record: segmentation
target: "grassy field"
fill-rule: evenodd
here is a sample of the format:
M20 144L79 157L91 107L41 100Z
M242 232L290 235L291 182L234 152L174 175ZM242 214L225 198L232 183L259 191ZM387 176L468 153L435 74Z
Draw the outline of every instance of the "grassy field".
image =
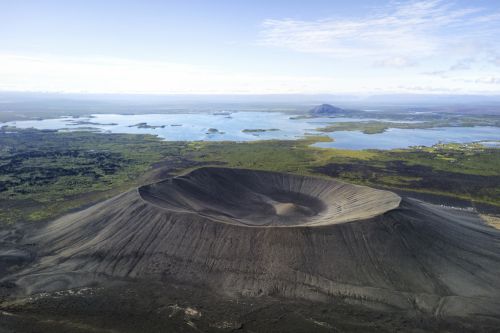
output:
M100 134L88 132L60 133L51 131L4 129L0 133L0 222L11 223L19 221L36 221L52 218L70 210L103 199L126 189L139 183L143 174L151 168L154 163L167 159L174 159L173 166L185 161L181 155L187 143L171 142L163 142L153 136L143 135L111 134Z
M167 142L150 135L104 134L88 132L59 133L54 131L18 130L3 128L0 132L0 223L14 223L20 221L40 221L54 218L69 211L89 205L140 184L184 172L201 165L223 165L234 167L289 172L327 177L335 177L354 183L445 196L500 208L500 149L486 148L478 144L460 145L438 145L434 147L383 151L375 150L355 151L309 147L311 143L329 139L325 137L311 137L296 141L265 141L241 143L229 142Z
M485 126L493 126L500 127L500 116L465 117L449 117L445 119L433 120L418 122L398 122L376 121L337 122L317 129L318 131L328 133L328 132L345 131L360 131L365 134L371 134L384 133L388 128L409 129L425 129L441 127L462 127Z
M215 161L236 167L292 172L301 174L318 175L339 178L354 183L393 189L399 189L432 194L443 195L500 207L500 169L500 149L486 148L478 144L458 145L459 144L439 145L430 148L391 150L369 150L359 151L315 148L308 146L320 138L311 138L306 140L296 141L275 141L225 144L215 143L197 143L191 145L198 151L197 158L206 162Z

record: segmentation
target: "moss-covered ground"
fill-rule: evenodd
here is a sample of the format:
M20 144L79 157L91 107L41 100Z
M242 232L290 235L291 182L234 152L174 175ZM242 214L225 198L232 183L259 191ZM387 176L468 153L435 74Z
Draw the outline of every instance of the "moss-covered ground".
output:
M91 204L146 182L184 172L201 165L223 165L231 167L259 169L339 178L354 183L442 196L500 208L500 149L486 148L478 144L453 144L430 147L394 150L366 150L358 151L316 148L309 146L315 142L329 139L325 137L308 137L302 140L290 141L262 141L242 143L230 142L167 142L150 135L110 134L86 132L62 132L1 128L0 133L0 223L15 223L21 221L40 221L54 218L68 212Z

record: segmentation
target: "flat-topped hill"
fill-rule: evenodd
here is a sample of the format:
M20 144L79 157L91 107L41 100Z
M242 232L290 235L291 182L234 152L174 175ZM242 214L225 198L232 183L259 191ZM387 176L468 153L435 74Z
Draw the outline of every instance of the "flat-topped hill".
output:
M318 116L316 117L325 116L331 116L343 113L345 111L344 110L338 107L330 105L331 104L323 104L315 107L310 110L309 113L313 116Z

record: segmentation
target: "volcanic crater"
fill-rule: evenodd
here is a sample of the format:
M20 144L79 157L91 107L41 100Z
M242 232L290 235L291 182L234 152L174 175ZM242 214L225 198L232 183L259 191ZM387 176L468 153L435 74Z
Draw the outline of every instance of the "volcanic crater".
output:
M187 174L137 188L81 211L67 215L26 236L24 242L36 251L33 262L6 279L16 285L20 293L29 294L102 284L112 281L160 281L165 284L180 283L206 288L230 298L275 296L326 302L339 298L349 302L389 310L400 309L423 312L441 316L459 316L476 315L498 317L500 304L500 232L484 224L476 213L437 206L384 191L320 178L272 172L223 168L200 168Z
M399 206L401 198L394 193L324 179L258 171L216 168L203 168L187 175L140 187L138 190L140 195L145 201L168 211L176 212L193 213L220 222L249 226L309 226L334 224L369 218L386 212Z

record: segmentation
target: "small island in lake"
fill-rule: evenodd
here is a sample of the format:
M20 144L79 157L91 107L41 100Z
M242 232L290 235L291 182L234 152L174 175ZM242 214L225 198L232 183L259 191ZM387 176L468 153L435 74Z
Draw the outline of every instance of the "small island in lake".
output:
M119 124L115 123L100 123L87 120L67 120L68 124L71 125L77 126L80 125L88 125L105 126L115 126Z
M129 125L128 127L135 127L145 129L151 129L164 128L167 126L163 125L157 125L159 126L153 125L149 125L148 123L144 122L133 125Z
M243 129L242 132L247 133L255 133L268 132L272 132L279 131L281 130L276 128L273 128L269 129Z
M219 129L213 128L209 128L206 133L207 134L224 134L226 133L218 130Z

